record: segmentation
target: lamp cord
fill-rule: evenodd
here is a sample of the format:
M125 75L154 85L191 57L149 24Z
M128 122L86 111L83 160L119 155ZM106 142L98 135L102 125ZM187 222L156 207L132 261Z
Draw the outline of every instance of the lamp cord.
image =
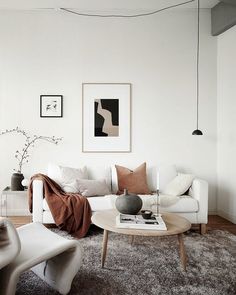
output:
M145 13L135 14L131 15L113 14L109 14L105 15L101 14L94 14L78 12L65 8L61 8L59 9L69 13L75 14L81 16L88 17L109 18L132 18L143 17L153 15L166 10L177 7L182 6L195 1L196 0L190 0L188 1L182 2L177 4L166 7L153 11ZM197 123L197 128L198 130L199 112L199 69L200 49L200 0L197 0L197 52L196 73L196 92L197 112L197 117L196 115Z
M81 16L90 17L109 18L130 18L143 17L153 15L163 11L166 10L180 6L185 5L189 3L196 1L194 0L190 0L181 3L166 7L165 7L161 9L150 12L137 14L130 15L114 14L109 14L105 15L101 14L94 14L77 12L70 9L64 8L59 8L62 10L71 13Z
M197 106L197 128L198 130L199 113L199 64L200 46L200 0L196 0L198 1L197 12L197 23L198 21L197 29L197 63L196 84L197 92L196 90Z

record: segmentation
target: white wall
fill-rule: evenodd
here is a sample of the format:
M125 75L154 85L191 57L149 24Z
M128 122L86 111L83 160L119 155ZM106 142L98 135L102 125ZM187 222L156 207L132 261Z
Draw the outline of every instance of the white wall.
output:
M175 163L180 170L192 173L207 180L210 186L209 211L216 211L216 60L216 39L210 36L210 10L203 10L201 17L201 60L200 73L201 77L200 100L200 127L204 133L203 137L192 136L191 132L195 129L195 66L196 46L196 10L172 10L151 17L135 19L107 19L83 18L62 12L47 11L35 12L0 12L0 129L11 128L17 125L33 133L63 137L63 143L56 147L46 143L41 143L33 150L30 162L23 171L26 176L39 171L44 171L47 164L51 160L69 165L78 166L82 164L103 166L117 163L129 166L135 166L145 161L150 165L161 163ZM131 82L133 86L132 129L132 153L124 154L86 154L81 152L81 82ZM19 148L21 137L8 135L0 138L0 189L9 184L12 170L15 166L14 151ZM39 117L39 94L62 94L64 98L64 117L60 119L47 119Z
M218 37L218 187L217 202L219 214L235 223L236 223L236 175L235 171L236 163L236 56L236 27L234 27L229 30Z

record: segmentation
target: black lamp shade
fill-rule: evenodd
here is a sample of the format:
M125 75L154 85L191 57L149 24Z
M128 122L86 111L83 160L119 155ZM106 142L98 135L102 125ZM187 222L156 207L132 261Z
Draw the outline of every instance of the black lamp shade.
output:
M192 134L193 135L203 135L202 131L198 129L197 129L193 131Z

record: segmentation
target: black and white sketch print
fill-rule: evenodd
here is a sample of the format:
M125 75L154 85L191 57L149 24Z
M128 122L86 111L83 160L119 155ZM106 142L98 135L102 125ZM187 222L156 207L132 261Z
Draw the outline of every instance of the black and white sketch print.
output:
M62 117L63 103L63 99L62 95L41 95L40 98L40 117Z

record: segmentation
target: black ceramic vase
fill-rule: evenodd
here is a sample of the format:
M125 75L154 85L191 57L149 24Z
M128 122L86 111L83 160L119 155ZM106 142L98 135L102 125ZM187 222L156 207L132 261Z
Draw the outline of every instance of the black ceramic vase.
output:
M124 194L118 197L117 196L116 202L115 204L118 211L123 214L129 214L134 215L138 213L141 210L142 206L142 199L138 196L134 194L129 194L127 189L125 189L124 192Z
M24 178L23 174L21 173L13 173L11 179L11 190L14 191L23 191L24 189L23 185L21 183Z

